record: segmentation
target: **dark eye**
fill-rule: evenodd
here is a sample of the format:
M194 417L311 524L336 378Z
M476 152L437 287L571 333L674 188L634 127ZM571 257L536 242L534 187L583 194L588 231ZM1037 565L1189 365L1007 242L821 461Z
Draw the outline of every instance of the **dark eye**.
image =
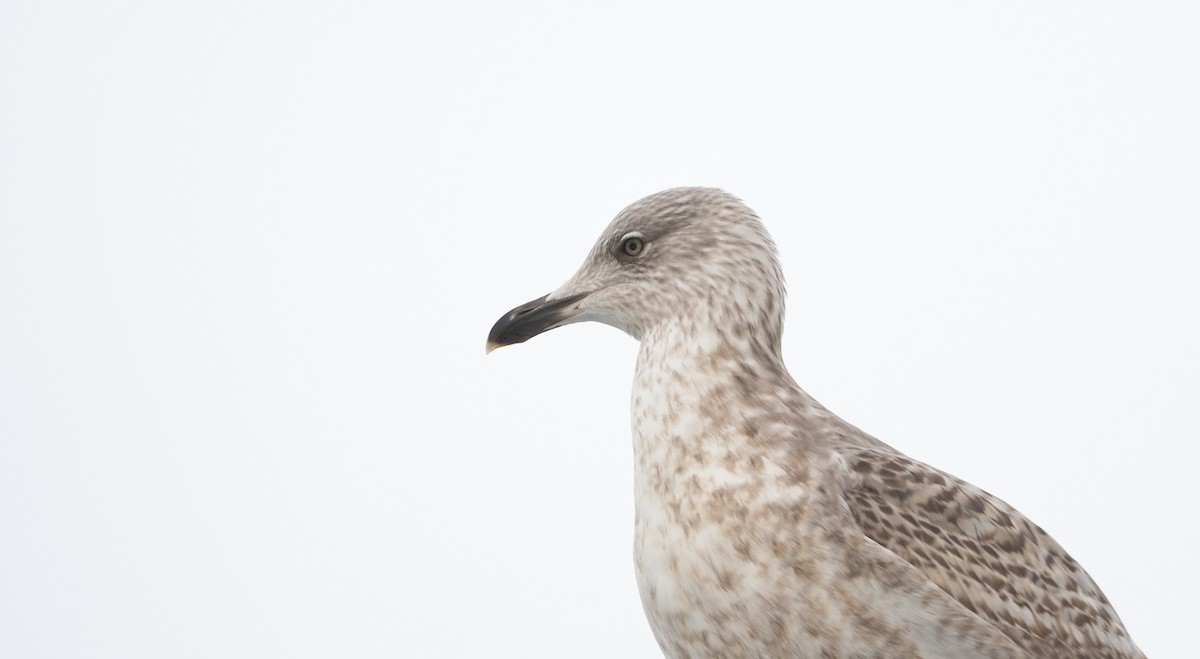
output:
M636 236L632 236L625 239L621 244L621 248L624 253L629 256L637 256L641 254L644 248L644 240L640 237Z

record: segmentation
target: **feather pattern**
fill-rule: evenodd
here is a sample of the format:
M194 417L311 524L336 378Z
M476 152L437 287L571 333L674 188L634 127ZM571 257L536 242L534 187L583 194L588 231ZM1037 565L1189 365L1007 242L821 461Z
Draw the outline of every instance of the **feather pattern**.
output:
M925 577L1017 643L1033 657L1141 657L1107 598L1081 566L1050 536L1005 502L970 484L888 449L857 449L844 454L851 473L844 495L857 525L865 535L918 569Z

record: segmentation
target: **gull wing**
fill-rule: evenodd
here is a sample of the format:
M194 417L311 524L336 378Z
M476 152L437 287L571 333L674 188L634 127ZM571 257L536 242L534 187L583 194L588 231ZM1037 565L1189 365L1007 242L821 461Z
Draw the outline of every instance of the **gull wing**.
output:
M843 495L854 520L866 536L905 560L973 613L990 623L1034 657L1145 658L1129 636L1114 609L1089 575L1046 533L1005 502L968 483L892 451L875 448L854 448L844 451L849 477Z

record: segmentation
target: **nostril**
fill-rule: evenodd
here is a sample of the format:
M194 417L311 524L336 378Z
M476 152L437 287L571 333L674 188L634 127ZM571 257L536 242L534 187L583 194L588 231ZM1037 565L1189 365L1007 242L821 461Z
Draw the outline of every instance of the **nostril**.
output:
M544 297L525 304L511 311L511 319L515 319L541 309L546 300L547 299Z

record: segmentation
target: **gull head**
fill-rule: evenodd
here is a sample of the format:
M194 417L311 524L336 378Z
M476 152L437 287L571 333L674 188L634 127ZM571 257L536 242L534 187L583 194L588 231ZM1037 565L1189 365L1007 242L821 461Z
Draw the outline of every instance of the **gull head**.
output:
M712 188L675 188L647 196L624 209L606 228L575 275L555 291L512 309L498 320L488 335L487 350L519 343L551 329L576 322L596 321L621 329L640 341L668 328L765 349L778 354L784 306L784 283L773 241L754 212L731 194Z

